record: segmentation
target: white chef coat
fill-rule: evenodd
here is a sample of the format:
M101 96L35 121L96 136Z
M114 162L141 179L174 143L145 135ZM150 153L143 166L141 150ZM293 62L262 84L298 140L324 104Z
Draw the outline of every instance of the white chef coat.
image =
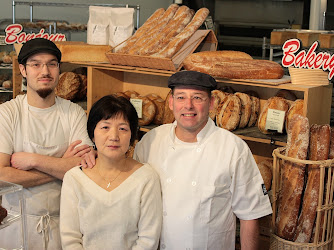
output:
M93 181L78 167L73 168L65 174L62 188L61 201L60 226L62 245L64 250L93 250L106 249L125 250L129 249L134 250L157 250L161 230L162 214L161 191L159 177L152 167L147 164L145 164L133 173L115 189L109 192L102 188Z
M0 146L0 152L10 154L17 152L28 152L57 157L61 157L68 147L70 143L81 138L84 144L92 144L88 136L86 128L86 116L81 107L67 100L57 97L55 103L52 107L45 109L39 109L28 105L26 95L21 95L10 101L0 105L0 113L3 119L0 123L0 130L7 133L1 133L0 138L2 142ZM34 187L24 189L24 196L26 201L28 249L61 249L59 230L59 216L61 181L57 180L49 183ZM2 230L0 236L0 247L12 248L16 247L20 237L20 224L16 223ZM3 197L3 206L10 211L19 211L19 206L16 195L9 194ZM34 126L38 126L37 130Z
M197 134L197 143L186 143L177 139L175 132L176 122L160 126L147 133L135 147L134 158L141 162L147 162L156 169L160 176L162 188L163 204L163 222L160 249L196 249L200 250L207 249L235 249L236 216L243 220L250 220L259 218L272 213L268 195L264 193L262 188L263 180L252 155L246 143L229 131L216 127L212 120L208 119L206 126Z

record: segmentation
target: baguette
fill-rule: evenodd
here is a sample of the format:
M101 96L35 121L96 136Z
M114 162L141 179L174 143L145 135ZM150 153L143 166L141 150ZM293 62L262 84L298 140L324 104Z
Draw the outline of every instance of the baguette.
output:
M135 33L135 34L128 39L124 42L115 48L115 53L124 53L128 51L130 47L131 47L135 44L136 40L151 29L160 17L164 14L165 10L162 8L160 8L156 10L145 22Z
M293 163L286 160L283 164L281 171L281 189L279 195L277 216L276 219L276 226L275 230L277 235L282 238L288 240L293 240L297 225L297 220L301 202L301 198L304 185L305 171L305 164ZM296 114L291 121L288 130L288 134L286 150L286 156L302 160L306 159L309 142L309 123L307 118Z
M303 115L304 113L304 100L302 99L297 99L296 101L292 102L287 113L285 123L286 127L286 131L287 130L289 123L295 113L296 114Z
M183 30L186 25L190 22L193 16L193 11L188 8L188 7L184 5L179 8L175 14L175 15L171 21L165 26L161 32L157 33L157 36L144 45L138 50L138 54L141 55L150 55L155 53L159 51L161 48L166 46L170 40Z
M139 50L148 42L156 37L161 31L172 19L179 8L180 7L176 4L171 4L161 17L158 20L153 28L149 30L144 34L139 37L138 38L135 43L126 53L129 54L139 54Z
M309 165L308 168L308 177L303 199L303 203L301 213L298 219L298 223L294 240L296 242L302 243L306 243L310 242L313 226L315 222L316 215L318 203L320 186L320 170L319 166L315 165ZM324 160L328 159L330 143L330 125L317 125L315 124L311 126L310 133L311 133L310 140L310 152L309 159L313 161Z
M206 8L200 8L196 13L188 25L175 37L160 51L152 55L152 56L164 58L172 58L189 39L195 32L203 23L207 17L210 11Z

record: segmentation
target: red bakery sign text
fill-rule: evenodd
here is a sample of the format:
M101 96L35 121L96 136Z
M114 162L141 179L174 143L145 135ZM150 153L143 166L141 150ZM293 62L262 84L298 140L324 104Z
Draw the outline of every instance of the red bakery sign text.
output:
M11 24L6 27L5 32L6 32L5 41L6 44L23 43L24 43L29 40L36 38L44 38L53 41L65 41L66 39L64 34L56 33L57 34L52 34L44 33L44 29L41 29L38 34L34 33L28 33L22 32L23 28L21 24Z
M328 79L331 80L334 74L334 56L327 52L315 52L319 45L319 41L315 41L311 46L308 51L304 50L300 50L301 46L299 39L290 39L285 42L282 47L283 53L282 64L284 67L288 67L293 66L297 68L320 69L329 71Z

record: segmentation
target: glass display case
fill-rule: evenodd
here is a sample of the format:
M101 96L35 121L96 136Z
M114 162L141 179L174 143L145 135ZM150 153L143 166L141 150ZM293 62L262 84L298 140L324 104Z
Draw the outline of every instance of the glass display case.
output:
M11 195L12 198L17 199L20 208L18 212L9 211L7 210L8 214L7 215L0 224L0 235L1 231L15 223L20 223L21 232L17 232L19 236L17 240L17 249L26 249L26 222L25 203L25 199L23 195L23 186L3 181L0 180L0 205L2 202L2 197L5 195ZM5 249L3 245L4 243L0 241L0 249Z

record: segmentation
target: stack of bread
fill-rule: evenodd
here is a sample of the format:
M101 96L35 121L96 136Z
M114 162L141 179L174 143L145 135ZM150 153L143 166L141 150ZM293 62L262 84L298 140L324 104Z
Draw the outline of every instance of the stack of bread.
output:
M65 99L72 100L81 100L85 98L87 94L87 75L81 72L75 73L77 72L64 72L60 74L58 84L56 88L56 95Z
M165 100L156 94L152 93L145 95L141 95L137 92L132 90L128 90L124 92L117 92L113 94L116 96L121 96L129 100L132 99L138 99L142 101L142 116L139 120L139 125L144 126L152 124L159 125L173 122L174 118L173 114L170 110L168 104L169 94Z
M203 23L210 12L207 8L201 8L196 13L185 5L180 7L176 4L172 4L165 10L161 8L155 11L137 31L134 35L119 45L115 47L114 52L119 53L135 55L140 55L167 58L172 58Z
M320 193L320 189L324 188L324 198L328 195L330 185L325 182L332 179L333 172L329 170L325 171L325 177L320 177L320 165L316 164L307 165L302 163L298 163L287 160L281 160L281 173L279 178L281 187L279 192L275 230L275 234L286 240L301 243L315 242L315 229L317 216L318 204ZM297 114L295 114L289 122L288 131L288 138L287 145L285 149L285 155L292 158L302 160L321 161L334 158L334 130L328 125L318 125L314 124L310 126L307 118ZM332 234L324 229L324 212L322 212L320 220L321 229L318 236L321 242L323 231L326 234Z

